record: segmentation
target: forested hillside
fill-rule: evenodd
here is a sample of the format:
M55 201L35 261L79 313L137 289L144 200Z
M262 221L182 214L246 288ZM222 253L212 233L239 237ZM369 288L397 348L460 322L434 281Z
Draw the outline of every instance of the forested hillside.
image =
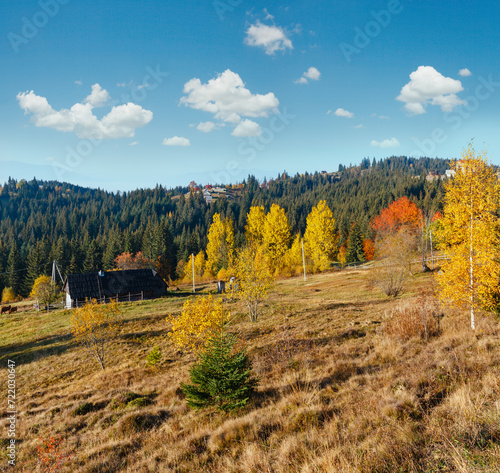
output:
M12 287L16 293L27 295L36 276L50 272L52 260L56 260L64 274L114 268L114 259L123 252L135 253L142 251L145 257L157 262L163 277L175 277L176 262L206 248L208 229L216 212L233 220L236 246L243 244L246 216L251 206L263 205L267 212L273 202L285 209L293 232L305 233L306 217L319 200L325 200L334 213L342 244L347 238L354 222L366 238L371 232L369 223L382 209L399 197L406 196L416 203L426 216L440 209L443 192L442 180L436 175L443 175L449 164L444 159L392 157L376 162L365 158L359 166L339 167L339 172L306 174L291 177L285 173L270 181L261 183L251 176L242 183L240 196L235 199L219 199L208 205L201 194L184 187L166 189L160 185L153 189L141 189L131 192L113 193L97 189L88 189L65 183L31 180L18 182L11 179L4 185L0 194L0 291L6 286Z

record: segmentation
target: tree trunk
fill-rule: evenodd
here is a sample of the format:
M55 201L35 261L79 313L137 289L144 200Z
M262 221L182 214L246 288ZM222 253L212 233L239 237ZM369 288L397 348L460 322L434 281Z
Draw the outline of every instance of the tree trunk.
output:
M474 297L474 287L473 270L474 272L473 263L473 209L472 194L471 192L470 215L470 247L469 260L470 282L470 302L471 306L470 308L471 322L471 326L472 330L475 330L475 325L474 306L475 302Z

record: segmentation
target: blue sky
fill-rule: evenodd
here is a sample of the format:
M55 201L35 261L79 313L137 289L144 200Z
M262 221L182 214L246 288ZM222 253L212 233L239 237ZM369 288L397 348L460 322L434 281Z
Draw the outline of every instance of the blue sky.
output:
M259 177L273 177L284 170L289 173L337 170L339 164L359 163L363 157L383 158L391 155L457 157L473 137L477 149L485 147L492 162L500 165L500 139L498 113L500 107L499 32L500 6L494 2L384 0L380 1L293 1L282 3L239 0L217 0L180 2L136 1L27 0L3 3L0 7L1 124L0 183L9 177L55 179L114 190L127 190L141 187L186 185L193 179L201 184L239 182L251 173Z

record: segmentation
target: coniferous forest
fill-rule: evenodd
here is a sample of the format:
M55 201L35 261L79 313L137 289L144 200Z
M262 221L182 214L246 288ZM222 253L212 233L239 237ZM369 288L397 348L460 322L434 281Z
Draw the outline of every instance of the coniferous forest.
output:
M263 206L267 212L273 202L285 209L293 233L304 234L307 215L320 200L325 200L333 212L342 245L353 230L368 239L371 235L370 222L381 210L399 197L407 196L427 215L433 215L442 204L444 190L441 176L450 165L445 159L392 157L379 161L364 158L360 165L340 166L337 172L289 175L285 172L268 181L260 182L251 175L237 187L239 191L230 198L220 198L208 205L201 192L193 192L193 187L177 187L170 190L158 185L153 189L140 189L129 192L110 192L98 189L85 188L62 182L8 179L0 193L0 293L4 287L12 287L16 294L28 295L35 279L42 274L50 274L53 260L57 262L63 274L114 269L116 257L121 254L142 252L146 258L160 263L164 278L174 279L177 262L206 249L208 229L216 212L234 222L235 242L237 247L244 243L246 216L251 206Z

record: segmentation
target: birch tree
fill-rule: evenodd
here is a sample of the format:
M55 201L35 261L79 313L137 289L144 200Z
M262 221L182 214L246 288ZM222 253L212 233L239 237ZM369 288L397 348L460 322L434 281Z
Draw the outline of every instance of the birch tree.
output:
M307 218L307 225L304 239L306 254L313 260L314 270L323 271L329 268L338 250L338 237L335 231L335 222L332 211L323 199L311 211Z
M440 288L440 298L457 307L467 308L470 313L471 329L475 330L475 315L479 308L488 310L493 308L495 294L498 290L498 284L500 276L500 264L498 260L498 231L500 227L500 220L498 216L500 186L494 169L488 163L485 155L477 155L470 145L462 154L462 159L456 162L454 166L455 176L446 185L446 190L443 216L440 227L440 247L450 259L443 265L441 273L437 277Z

